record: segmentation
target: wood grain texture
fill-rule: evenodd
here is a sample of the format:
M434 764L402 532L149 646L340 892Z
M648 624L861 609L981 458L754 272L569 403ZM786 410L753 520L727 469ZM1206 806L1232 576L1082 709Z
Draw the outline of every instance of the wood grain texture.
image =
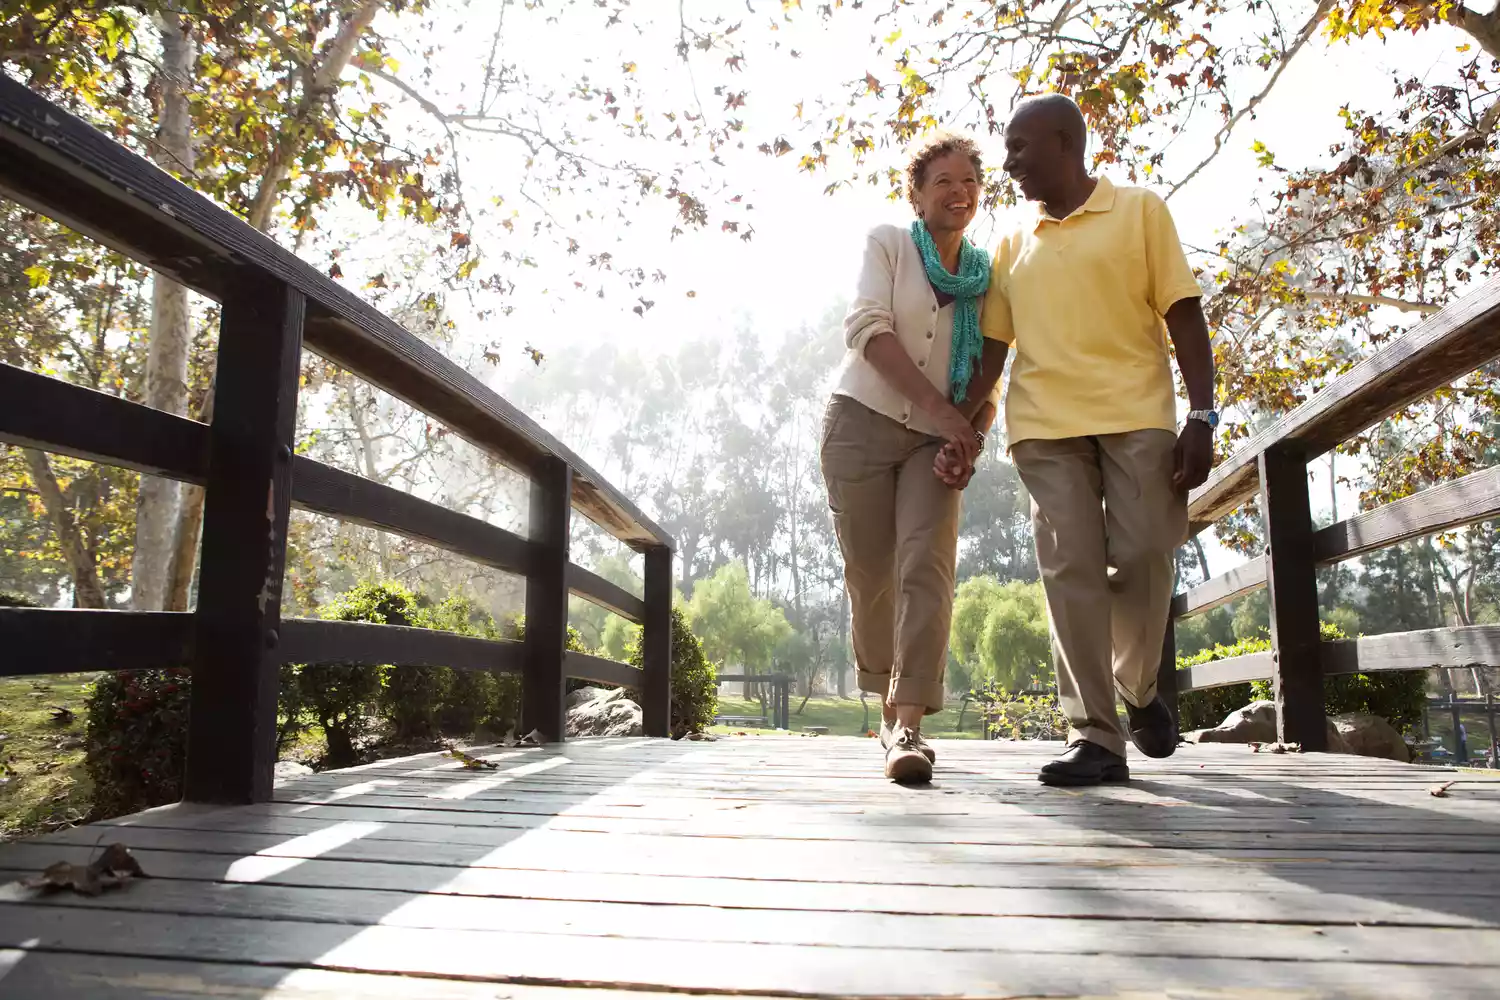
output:
M635 624L640 624L646 619L646 602L641 598L582 567L570 562L566 569L568 590L572 595L589 601Z
M1328 746L1320 650L1321 638L1306 456L1294 446L1279 444L1259 456L1260 496L1266 546L1264 561L1270 604L1270 628L1273 665L1272 684L1277 716L1278 739L1284 743L1295 743L1309 751L1322 751Z
M407 537L509 573L525 576L532 556L527 540L511 532L401 491L297 455L293 463L293 503L303 509Z
M1243 747L1184 747L1171 759L1135 761L1128 786L1066 791L1038 786L1034 771L1058 745L942 740L933 787L906 790L885 780L874 740L780 736L699 743L644 739L583 740L534 748L472 747L499 767L478 773L433 753L280 782L272 802L230 807L181 804L0 847L0 880L59 861L85 862L103 842L126 842L153 878L90 900L0 887L0 954L12 963L4 989L37 998L226 995L309 997L363 995L465 996L466 981L524 999L554 983L577 990L795 996L1106 995L1128 987L1152 996L1248 996L1279 988L1303 996L1483 996L1500 975L1500 779L1338 755L1255 755ZM1428 789L1453 780L1443 799Z
M672 732L672 680L675 642L672 612L674 569L673 551L663 545L646 551L644 571L645 613L642 634L642 668L645 675L641 691L644 735L652 737L666 737Z
M114 396L0 363L0 441L200 485L208 473L208 426Z
M1264 586L1266 581L1266 567L1263 558L1254 559L1175 596L1172 607L1172 614L1177 618L1185 618L1204 613L1235 600Z
M629 664L602 657L569 650L563 656L563 672L566 677L586 680L615 686L639 689L643 679L643 671Z
M191 659L193 615L175 612L136 612L97 610L0 608L0 676L42 675L105 669L134 669L188 665Z
M1500 666L1500 626L1483 625L1404 632L1324 643L1322 649L1324 672L1332 674L1406 670L1424 670L1430 667Z
M1271 652L1261 652L1242 655L1196 665L1177 671L1178 691L1185 692L1238 684L1271 678L1274 668L1274 662Z
M454 669L520 671L522 667L522 644L514 641L492 640L429 629L356 622L329 621L316 619L285 619L281 624L281 657L288 663L349 663L403 666L446 666Z
M1450 482L1438 485L1319 530L1313 538L1319 563L1328 564L1352 558L1399 543L1494 518L1500 511L1500 467L1480 471Z
M275 753L279 672L280 609L291 501L291 477L306 300L302 293L283 283L249 275L229 291L224 301L215 369L216 408L209 430L210 453L204 505L197 607L193 617L194 658L184 795L193 801L248 802L264 800L270 796Z
M307 347L442 422L512 468L530 474L541 460L555 455L576 471L570 496L581 511L617 537L642 550L656 544L671 544L671 538L605 479L523 413L475 378L367 303L196 192L15 81L0 76L0 194L47 215L221 302L242 282L268 275L302 293L308 300Z
M527 732L539 732L547 742L561 740L565 733L564 663L568 626L568 571L572 513L569 498L573 472L562 460L548 459L538 468L530 486L528 531L533 549L532 569L526 580L522 727Z
M1317 457L1389 416L1500 356L1500 279L1492 279L1413 327L1240 446L1229 459L1215 468L1208 481L1191 495L1190 518L1199 527L1215 522L1253 496L1259 484L1258 459L1273 446L1294 447L1309 459Z

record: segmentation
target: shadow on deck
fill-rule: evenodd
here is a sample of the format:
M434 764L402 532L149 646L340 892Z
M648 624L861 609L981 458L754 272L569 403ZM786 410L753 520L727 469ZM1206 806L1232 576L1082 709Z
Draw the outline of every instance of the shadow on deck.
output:
M1500 779L1340 755L1253 755L1247 747L1184 747L1173 760L1140 762L1130 786L1069 792L1038 787L1032 773L1055 747L1044 744L941 742L937 781L928 789L902 790L881 778L873 740L752 737L704 743L611 739L492 754L501 769L475 773L433 754L282 782L271 803L236 807L173 806L0 848L0 878L21 877L60 859L85 861L98 844L127 843L152 877L96 898L33 895L12 885L0 893L0 994L19 997L512 997L579 989L779 995L1494 997L1500 990Z

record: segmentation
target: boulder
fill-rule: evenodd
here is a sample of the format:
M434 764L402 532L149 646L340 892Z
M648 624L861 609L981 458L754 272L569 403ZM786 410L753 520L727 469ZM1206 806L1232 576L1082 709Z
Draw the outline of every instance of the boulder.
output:
M1194 731L1183 735L1183 741L1190 743L1254 743L1273 744L1278 741L1275 704L1268 700L1261 700L1231 712L1219 726L1212 729ZM1328 753L1354 753L1345 740L1332 719L1327 721Z
M277 762L274 766L274 778L281 779L310 775L315 772L309 766L295 761L286 760Z
M1274 743L1277 739L1276 714L1274 702L1265 700L1253 702L1249 705L1231 712L1220 725L1212 729L1200 730L1184 735L1185 741L1195 743Z
M566 735L571 738L582 737L639 737L643 735L642 708L627 697L627 690L620 688L612 689L587 687L569 694L566 718Z
M1367 713L1348 713L1331 718L1331 722L1336 728L1349 753L1388 759L1401 762L1411 762L1410 749L1399 732L1386 719Z

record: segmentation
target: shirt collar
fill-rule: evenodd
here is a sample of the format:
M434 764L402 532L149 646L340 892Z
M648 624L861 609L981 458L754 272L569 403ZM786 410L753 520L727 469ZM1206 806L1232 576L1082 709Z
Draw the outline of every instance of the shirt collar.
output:
M1097 177L1095 188L1083 205L1074 210L1067 218L1072 218L1082 213L1094 212L1103 213L1111 210L1115 200L1115 187L1106 175ZM1049 215L1043 203L1038 202L1035 229L1039 230L1044 223L1060 224L1063 220L1056 219Z

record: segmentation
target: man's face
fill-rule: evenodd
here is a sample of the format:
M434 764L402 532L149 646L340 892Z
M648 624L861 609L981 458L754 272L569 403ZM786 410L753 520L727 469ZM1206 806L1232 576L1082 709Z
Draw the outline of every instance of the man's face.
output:
M1048 125L1045 115L1029 113L1023 110L1012 119L1005 132L1006 157L1003 169L1017 184L1026 200L1045 201L1065 175L1065 151L1062 131Z

